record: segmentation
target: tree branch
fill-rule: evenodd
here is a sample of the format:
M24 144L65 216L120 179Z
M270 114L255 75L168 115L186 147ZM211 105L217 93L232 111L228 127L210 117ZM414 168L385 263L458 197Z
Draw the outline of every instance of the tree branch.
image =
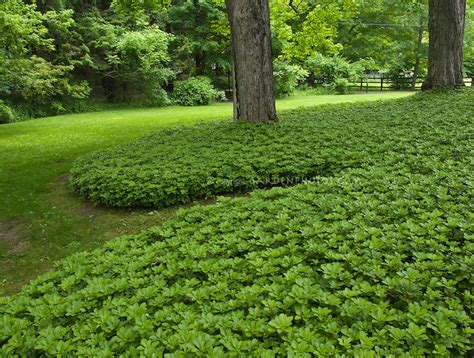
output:
M299 14L299 11L297 7L293 4L293 0L289 0L289 4L288 4L293 11L298 14Z

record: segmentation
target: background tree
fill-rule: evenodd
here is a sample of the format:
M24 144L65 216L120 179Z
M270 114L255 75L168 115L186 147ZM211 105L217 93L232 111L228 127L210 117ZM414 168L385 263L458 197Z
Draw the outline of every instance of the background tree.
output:
M273 0L271 3L271 24L274 43L275 55L281 59L297 61L303 63L309 57L313 56L316 52L325 55L333 55L337 54L341 51L342 46L336 42L338 22L352 15L356 9L356 2L353 0L344 0L340 1L328 0L303 0L299 1L281 0Z
M429 0L429 24L430 38L428 64L428 76L421 89L426 90L447 86L453 86L464 85L463 71L464 39L464 34L466 7L466 0Z
M428 11L427 0L404 0L400 1L378 0L373 0L364 2L357 6L357 10L353 12L352 16L346 17L341 21L338 30L337 41L342 47L341 55L350 61L355 62L365 58L374 59L374 66L371 70L377 70L384 73L394 80L409 73L413 73L411 86L413 86L419 76L424 75L427 63L427 33ZM403 83L395 83L398 88ZM406 81L405 86L410 85Z
M228 29L228 21L224 4L220 4L210 0L193 1L179 0L172 3L167 12L166 30L173 35L170 44L170 52L174 55L173 68L179 80L195 76L204 76L214 79L217 85L229 87L228 78L230 67L230 33Z
M465 49L464 56L464 62L465 70L467 75L474 76L474 7L472 1L467 3L466 18L465 38L464 51Z
M274 91L272 56L271 47L270 14L268 0L225 0L231 28L232 40L232 46L234 89L234 121L266 122L277 121Z
M0 4L0 24L2 36L0 38L0 99L7 99L10 104L21 106L21 110L28 116L32 112L46 114L51 110L60 111L65 102L75 99L82 99L88 96L90 89L88 83L74 76L75 66L88 64L89 60L87 48L82 46L80 36L75 30L75 22L72 17L72 10L39 12L34 5L28 5L18 0L6 0Z
M145 17L135 21L117 21L117 15L101 14L96 11L86 13L78 20L80 32L83 34L84 42L87 43L92 61L90 65L82 69L83 74L86 75L93 88L93 96L105 98L108 102L132 102L138 104L161 106L169 103L167 94L163 88L175 75L170 68L170 58L168 50L168 45L171 36L150 23L149 19Z

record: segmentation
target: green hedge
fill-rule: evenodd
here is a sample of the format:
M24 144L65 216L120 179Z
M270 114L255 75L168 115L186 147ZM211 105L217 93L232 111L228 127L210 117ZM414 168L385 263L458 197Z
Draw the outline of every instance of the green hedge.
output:
M461 357L470 347L473 275L474 263L472 173L463 161L441 161L412 155L407 162L392 165L348 170L336 177L322 178L316 183L256 192L245 198L222 198L217 205L196 207L180 212L175 219L137 235L118 238L97 251L75 255L58 263L56 269L32 282L17 296L0 299L0 356L77 355L91 357L121 356L126 357L149 356L171 353L168 357L197 356L240 356L273 357L293 353L300 357L358 356L363 357L422 357L426 356Z
M403 160L406 154L430 156L449 159L466 149L465 130L472 125L471 115L474 111L474 94L471 90L448 94L422 94L401 100L373 103L351 104L296 110L281 115L281 121L274 125L235 125L228 123L218 123L162 131L137 141L85 156L76 162L71 172L71 186L81 195L97 204L120 207L162 207L191 202L196 199L209 198L222 193L246 192L261 187L292 185L298 182L320 176L333 175L347 169L375 163L396 163Z

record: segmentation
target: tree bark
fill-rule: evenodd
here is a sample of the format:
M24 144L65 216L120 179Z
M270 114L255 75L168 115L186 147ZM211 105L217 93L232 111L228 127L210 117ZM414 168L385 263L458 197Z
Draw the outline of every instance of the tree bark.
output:
M265 122L272 122L277 121L274 92L273 71L271 48L271 40L269 6L268 0L226 0L227 11L231 27L234 89L234 121Z
M463 85L463 53L466 4L466 0L429 0L429 40L428 73L427 78L423 84L422 90L428 90L448 86L459 86Z

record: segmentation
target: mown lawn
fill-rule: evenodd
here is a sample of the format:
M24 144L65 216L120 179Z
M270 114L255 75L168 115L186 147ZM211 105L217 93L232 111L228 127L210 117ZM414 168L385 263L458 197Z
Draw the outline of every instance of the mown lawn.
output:
M130 233L155 224L174 214L174 208L159 211L119 210L94 208L71 193L67 186L67 174L75 158L87 152L139 137L164 128L230 118L232 111L231 104L217 104L212 106L191 108L177 107L150 109L127 109L103 112L61 116L0 126L0 294L10 294L18 291L23 284L52 266L54 261L78 251L95 248L105 241L124 233ZM301 95L278 101L278 110L332 103L368 101L409 96L406 92L390 92L365 95L331 96L309 96Z

